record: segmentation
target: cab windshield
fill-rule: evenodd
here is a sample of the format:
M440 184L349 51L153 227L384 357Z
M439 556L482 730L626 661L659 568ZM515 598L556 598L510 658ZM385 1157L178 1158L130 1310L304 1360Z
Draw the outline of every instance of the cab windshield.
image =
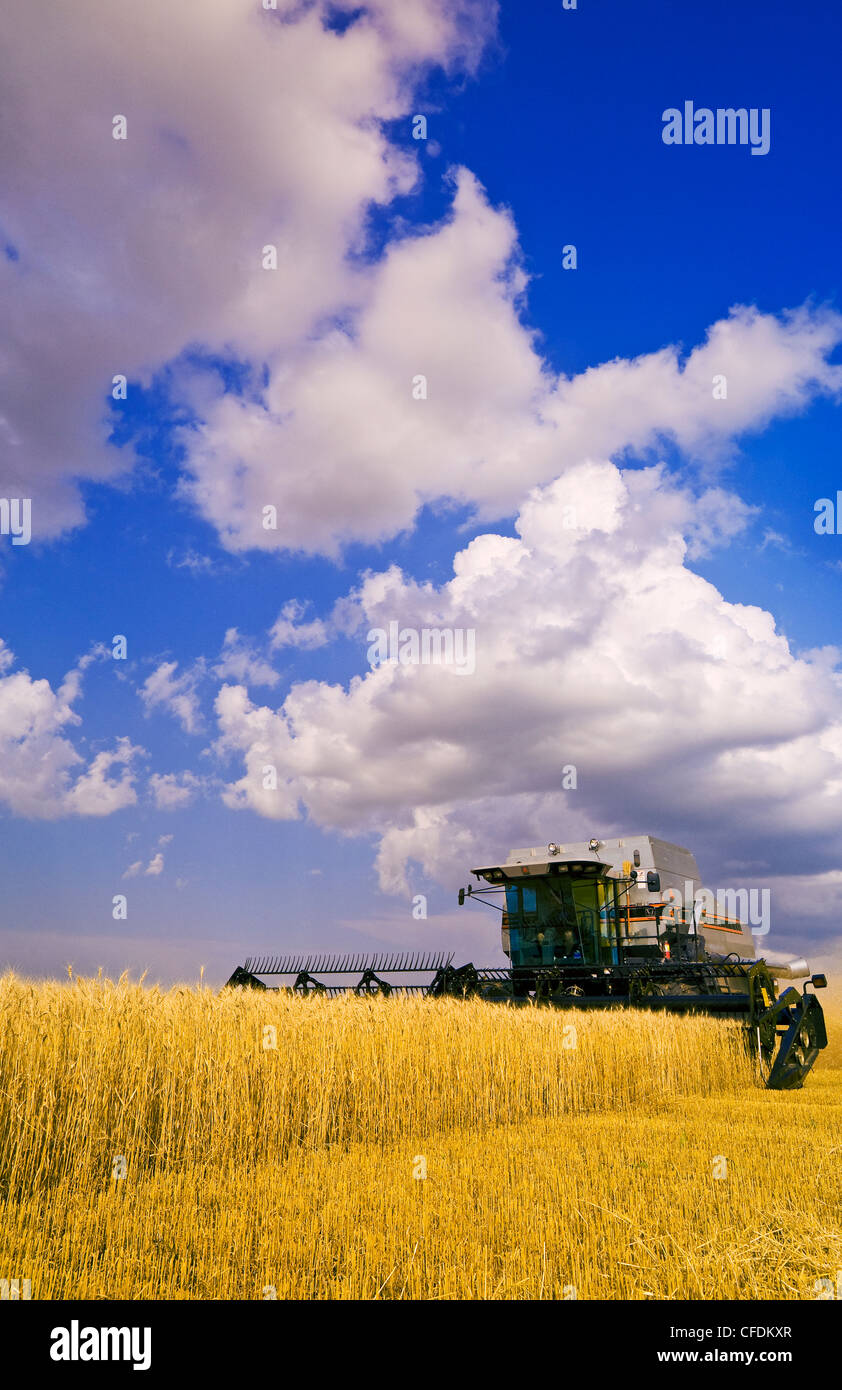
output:
M506 885L506 909L502 927L508 931L509 955L514 966L552 965L557 963L594 965L615 963L617 958L614 919L613 882L600 879L560 875L551 879L537 878L531 883L510 883Z

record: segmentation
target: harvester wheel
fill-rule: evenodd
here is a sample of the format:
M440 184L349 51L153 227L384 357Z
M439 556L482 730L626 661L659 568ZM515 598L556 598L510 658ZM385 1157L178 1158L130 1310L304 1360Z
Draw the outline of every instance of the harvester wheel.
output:
M803 1021L798 1033L797 1039L792 1048L791 1055L794 1061L802 1068L806 1063L807 1057L811 1050L819 1045L817 1035L817 1030L812 1019L808 1018Z

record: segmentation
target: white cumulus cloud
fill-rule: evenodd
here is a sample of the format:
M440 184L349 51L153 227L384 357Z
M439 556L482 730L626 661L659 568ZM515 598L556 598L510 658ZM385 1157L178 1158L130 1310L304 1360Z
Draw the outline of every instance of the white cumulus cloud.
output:
M379 865L383 887L403 891L410 860L445 880L472 856L504 851L512 843L564 838L565 827L589 824L599 833L646 830L675 840L682 833L724 855L736 824L761 859L785 842L793 856L802 842L814 860L832 854L842 826L842 683L834 650L795 655L767 611L725 600L714 586L687 567L688 544L701 530L706 538L725 503L720 490L695 496L658 467L622 471L609 462L589 462L531 494L519 513L516 538L482 534L455 556L453 579L441 587L411 582L396 568L368 577L355 597L368 625L475 629L476 671L468 676L446 666L385 664L344 686L312 680L293 685L280 710L254 704L244 686L224 686L217 697L218 752L242 758L244 774L224 789L226 804L282 820L305 814L319 825L354 833L381 832ZM577 789L562 792L563 768L576 767ZM277 768L277 789L266 785L265 766Z
M417 153L390 143L382 123L411 115L417 81L432 64L454 72L472 70L495 25L495 0L371 0L342 34L327 22L340 11L353 18L354 5L321 0L303 5L282 0L275 12L236 0L207 0L199 7L153 0L118 10L107 0L78 0L51 13L49 25L27 0L9 0L0 55L0 124L4 132L4 232L18 259L0 257L5 337L3 427L4 466L11 490L33 498L33 534L46 537L84 519L77 478L108 480L130 465L132 457L109 445L108 406L115 374L143 380L196 343L258 364L306 341L325 318L356 302L367 275L349 254L361 247L368 208L408 191L417 179ZM213 511L220 503L210 477L203 483L203 505ZM277 270L263 270L263 247L277 247ZM112 138L113 117L125 116L127 139ZM205 385L185 378L182 389L202 395Z
M149 788L156 806L160 810L172 810L181 808L191 804L202 780L187 770L180 773L152 773L149 778Z
M270 630L270 644L273 649L288 647L311 649L319 648L328 642L330 634L328 625L322 620L317 618L306 622L300 621L306 610L305 605L297 600L291 600L283 605L281 612Z
M48 680L34 678L25 670L11 671L15 658L5 643L0 646L0 696L0 802L15 814L28 818L51 819L69 815L103 816L136 803L133 763L144 752L127 738L118 738L113 749L98 751L88 762L67 734L82 721L74 706L81 694L83 673L93 656L82 658L54 692Z
M146 876L160 876L163 871L164 865L164 855L159 851L154 854L144 872Z
M204 673L202 662L176 675L178 661L161 662L144 683L139 692L148 714L154 709L162 707L175 716L185 731L194 735L201 730L202 722L197 686Z
M225 633L222 651L218 660L211 670L217 678L244 681L254 685L271 687L276 685L281 677L257 652L253 643L241 637L236 627L231 627Z

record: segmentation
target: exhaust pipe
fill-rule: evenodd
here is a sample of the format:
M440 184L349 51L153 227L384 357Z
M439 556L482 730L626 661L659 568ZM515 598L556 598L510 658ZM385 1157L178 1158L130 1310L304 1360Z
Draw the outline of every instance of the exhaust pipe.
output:
M756 958L740 958L738 963L748 969L762 960L773 977L777 979L804 979L810 977L811 973L810 968L804 958L794 958L780 953L768 952ZM718 964L729 958L718 953L708 953L711 960Z
M804 958L795 958L770 952L758 957L758 959L763 959L770 973L774 978L795 979L801 979L809 977L811 973L810 968Z

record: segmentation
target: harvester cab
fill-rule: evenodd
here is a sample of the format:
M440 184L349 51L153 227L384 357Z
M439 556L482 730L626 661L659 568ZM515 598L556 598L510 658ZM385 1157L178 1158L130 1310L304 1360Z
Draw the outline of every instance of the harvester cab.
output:
M695 858L689 851L645 835L621 839L513 850L503 863L472 870L482 887L461 893L460 902L467 896L498 906L502 913L502 945L514 968L528 971L529 967L614 967L649 961L700 960L708 948L723 955L755 956L751 930L739 918L712 911L696 899L701 882Z
M353 992L359 995L420 993L432 997L479 998L513 1005L547 1004L566 1009L638 1008L714 1014L739 1020L764 1082L771 1089L798 1089L827 1041L823 1012L813 989L826 985L822 975L812 975L805 961L759 949L748 925L726 899L724 912L701 890L698 866L691 851L648 835L513 850L504 861L472 870L478 885L459 890L459 904L481 902L500 912L506 966L454 966L452 953L433 951L336 955L319 954L251 957L230 976L229 987L279 988L306 995ZM778 980L804 980L802 994L791 984L778 991ZM287 977L286 985L266 986L264 976Z

